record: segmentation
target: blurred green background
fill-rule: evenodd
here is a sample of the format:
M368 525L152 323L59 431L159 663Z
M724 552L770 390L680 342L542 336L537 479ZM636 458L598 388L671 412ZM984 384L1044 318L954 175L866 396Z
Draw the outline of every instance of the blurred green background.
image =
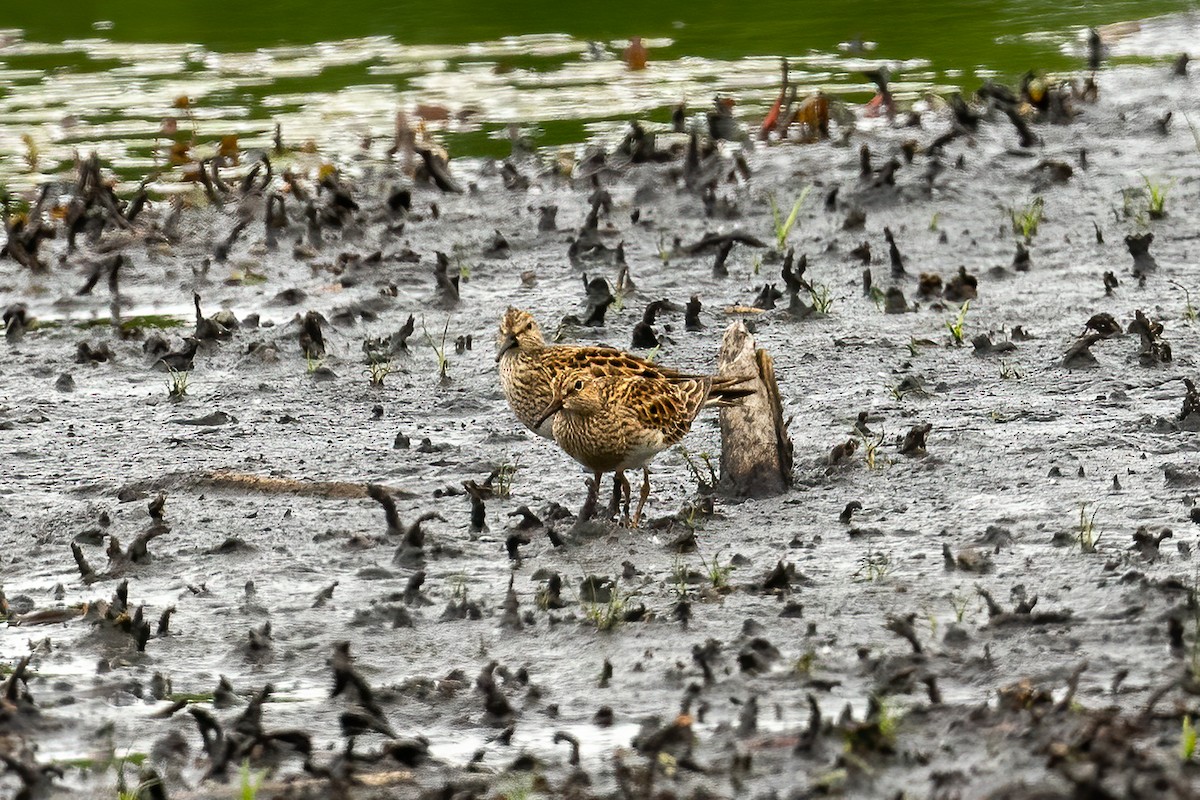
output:
M614 134L629 117L667 122L672 105L686 98L690 112L700 114L717 92L734 95L743 121L758 121L779 87L775 55L796 58L794 75L807 91L820 87L856 104L873 92L861 73L876 61L907 62L896 71L898 93L907 103L925 91L974 90L985 75L1012 81L1029 69L1078 74L1084 68L1086 28L1195 9L1199 0L1104 0L1050 3L1027 0L893 0L761 0L757 2L608 0L588 4L539 0L503 3L455 0L433 2L208 0L204 2L129 0L48 5L0 0L0 29L22 29L21 37L0 35L0 181L31 187L41 176L70 170L75 152L95 149L124 176L132 179L161 164L160 122L179 113L172 100L186 94L194 104L182 122L196 142L207 144L235 132L246 146L265 147L277 120L292 144L311 143L332 157L350 155L364 142L391 138L395 110L437 107L454 118L428 124L456 155L507 156L506 124L528 123L538 147L551 147ZM649 71L632 75L615 60L624 41L635 35L653 39ZM506 38L540 34L566 34L563 40L506 42ZM597 62L582 42L606 44ZM425 53L406 46L449 46ZM845 43L872 43L859 53Z
M1028 0L785 0L654 2L639 0L604 0L596 2L441 0L434 2L384 2L361 0L270 2L265 0L190 2L115 0L111 2L71 2L59 5L6 2L0 14L0 26L24 28L30 41L54 41L98 35L91 25L98 20L111 21L115 27L101 34L120 42L196 42L216 50L235 51L284 43L300 44L382 34L408 44L473 42L529 33L566 33L583 39L616 39L636 35L674 38L676 44L667 53L723 58L830 50L839 42L856 37L880 43L876 55L885 58L927 58L940 69L986 67L1013 74L1034 66L1061 68L1070 61L1045 42L1015 39L1023 34L1110 23L1196 7L1185 0L1096 0L1092 2L1032 2Z

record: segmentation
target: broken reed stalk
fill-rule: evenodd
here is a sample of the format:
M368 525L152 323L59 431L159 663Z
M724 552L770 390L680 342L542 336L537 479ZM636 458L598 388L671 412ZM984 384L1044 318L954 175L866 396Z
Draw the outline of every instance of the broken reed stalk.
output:
M783 419L781 396L775 379L772 360L767 351L755 348L754 340L742 320L729 325L724 337L718 360L718 376L751 376L744 385L755 389L755 393L745 398L737 405L721 408L720 425L722 437L721 476L717 489L729 497L762 498L785 493L792 486L793 446L787 432L787 422Z

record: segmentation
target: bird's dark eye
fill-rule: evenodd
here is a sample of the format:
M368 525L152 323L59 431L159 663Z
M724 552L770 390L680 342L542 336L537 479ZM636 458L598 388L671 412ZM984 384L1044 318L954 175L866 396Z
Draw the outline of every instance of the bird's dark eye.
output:
M574 385L574 389L577 391L581 391L584 387L584 382L581 380L577 380Z

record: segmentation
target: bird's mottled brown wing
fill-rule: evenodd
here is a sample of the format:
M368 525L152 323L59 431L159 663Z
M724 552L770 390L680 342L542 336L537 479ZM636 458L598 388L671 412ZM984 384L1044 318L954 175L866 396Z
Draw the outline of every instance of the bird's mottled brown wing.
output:
M703 406L711 388L711 378L675 378L671 379L653 378L635 378L617 379L607 380L606 402L614 407L619 407L634 418L642 429L659 432L666 446L677 443L689 432L691 424Z
M585 370L595 377L628 376L647 378L665 379L683 377L682 373L613 348L589 346L584 347L560 346L545 349L541 355L543 365L555 370Z

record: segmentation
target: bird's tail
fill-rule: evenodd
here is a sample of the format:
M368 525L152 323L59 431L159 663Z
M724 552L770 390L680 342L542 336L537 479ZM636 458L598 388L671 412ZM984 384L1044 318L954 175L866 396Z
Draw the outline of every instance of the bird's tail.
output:
M752 385L746 385L755 379L755 376L717 376L712 378L712 385L705 403L705 407L726 407L739 405L744 398L756 393L757 389Z

